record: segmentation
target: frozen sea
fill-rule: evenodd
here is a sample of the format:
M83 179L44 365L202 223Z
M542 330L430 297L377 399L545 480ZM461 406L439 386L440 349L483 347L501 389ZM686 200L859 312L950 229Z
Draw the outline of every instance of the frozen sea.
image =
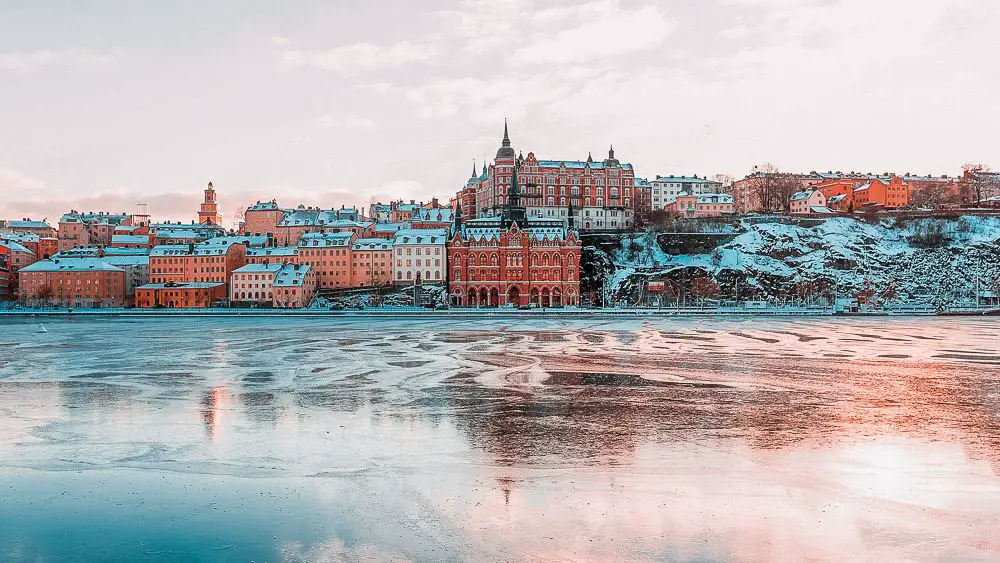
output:
M0 319L0 561L684 561L1000 561L1000 319L895 318L723 319L351 319L56 318L37 320Z

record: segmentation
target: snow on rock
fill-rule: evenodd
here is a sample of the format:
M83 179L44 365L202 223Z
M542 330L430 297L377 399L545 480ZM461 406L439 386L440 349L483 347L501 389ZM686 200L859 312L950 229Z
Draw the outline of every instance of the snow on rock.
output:
M710 253L669 255L662 250L655 233L648 232L625 240L610 254L615 268L606 280L612 294L634 292L643 280L711 276L723 289L723 294L735 284L751 287L760 297L779 297L789 295L798 284L824 284L838 295L847 295L868 283L874 287L897 286L900 299L944 303L979 289L989 289L1000 277L1000 217L966 216L955 219L885 220L878 224L869 224L850 218L831 218L809 227L779 222L744 223L743 232Z

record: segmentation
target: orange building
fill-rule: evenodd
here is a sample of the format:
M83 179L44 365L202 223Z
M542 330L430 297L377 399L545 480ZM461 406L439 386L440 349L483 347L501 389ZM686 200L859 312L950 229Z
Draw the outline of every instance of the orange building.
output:
M351 232L313 232L302 234L298 241L298 263L311 266L316 273L318 287L322 289L351 287L351 247L357 236Z
M19 273L19 297L23 303L33 305L56 305L68 307L122 307L125 303L125 287L126 283L124 270L111 265L98 258L83 258L67 260L62 260L56 259L39 261L21 269Z
M136 306L142 308L205 308L212 307L215 303L226 299L226 284L214 282L169 282L147 284L136 288Z
M894 176L887 180L874 179L855 189L852 194L854 204L856 209L866 206L878 206L888 208L899 208L908 206L910 202L910 186L899 177Z
M366 238L364 239L356 239L351 246L351 271L350 286L355 287L375 287L388 285L392 283L393 264L393 243L392 239L374 238Z
M198 214L199 224L222 225L222 216L220 213L216 199L216 194L211 180L204 191L204 200L200 207Z
M152 284L201 282L199 283L221 283L225 287L229 282L232 272L246 263L246 245L234 239L218 238L201 244L177 245L161 245L153 247L149 256L149 274Z

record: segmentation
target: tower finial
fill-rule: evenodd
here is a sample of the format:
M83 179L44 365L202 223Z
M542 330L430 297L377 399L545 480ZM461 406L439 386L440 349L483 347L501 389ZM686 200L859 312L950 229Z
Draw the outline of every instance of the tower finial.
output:
M505 117L504 124L504 135L503 140L506 145L509 145L510 139L509 141L508 127L507 120Z
M472 173L470 177L470 178L474 178L477 177L477 170L474 158L473 160L472 167Z

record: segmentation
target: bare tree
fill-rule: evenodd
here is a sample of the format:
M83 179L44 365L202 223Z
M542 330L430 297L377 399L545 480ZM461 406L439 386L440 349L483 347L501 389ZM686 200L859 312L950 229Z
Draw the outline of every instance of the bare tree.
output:
M992 198L1000 196L1000 173L994 172L987 164L976 164L970 163L963 166L963 183L967 184L967 189L969 197L973 203L982 203Z
M720 292L719 286L709 277L700 277L692 279L691 283L691 293L694 298L700 301L704 301L706 299L714 299L718 297Z
M752 177L752 188L753 196L762 212L788 212L792 195L802 189L801 179L798 175L782 172L776 165L766 163L755 167Z

